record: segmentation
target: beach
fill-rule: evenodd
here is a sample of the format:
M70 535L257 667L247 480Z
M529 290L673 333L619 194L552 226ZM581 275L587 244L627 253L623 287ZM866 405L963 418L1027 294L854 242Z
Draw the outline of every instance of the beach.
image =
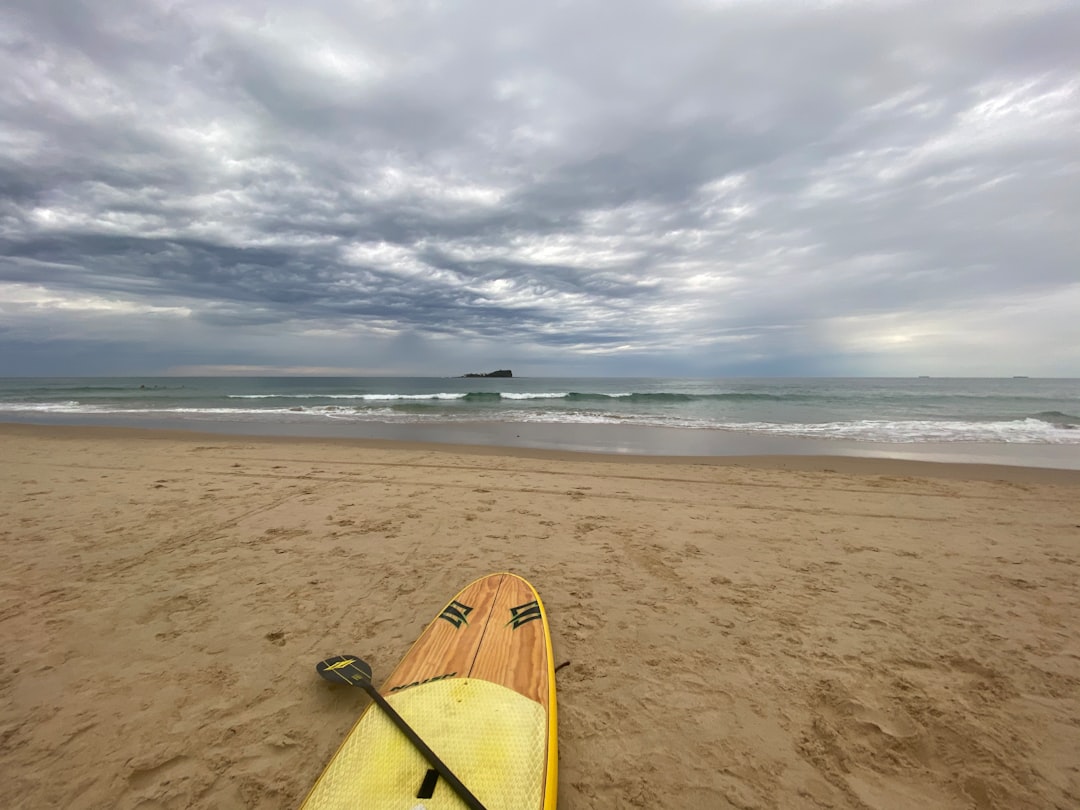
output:
M2 545L0 620L0 807L295 808L368 700L361 693L318 680L313 664L336 653L357 653L384 677L454 593L477 576L506 569L529 579L546 602L558 665L559 808L1066 808L1080 805L1080 478L1078 470L809 455L673 457L324 437L243 436L103 427L0 424Z

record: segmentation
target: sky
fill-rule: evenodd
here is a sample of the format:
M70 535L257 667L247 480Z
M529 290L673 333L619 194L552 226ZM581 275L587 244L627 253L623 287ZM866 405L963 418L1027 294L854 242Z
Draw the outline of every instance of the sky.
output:
M419 1L6 0L0 20L0 375L241 374L448 375L510 367L517 376L1011 376L1080 376L1080 4L1072 0L987 0L840 2L733 0Z

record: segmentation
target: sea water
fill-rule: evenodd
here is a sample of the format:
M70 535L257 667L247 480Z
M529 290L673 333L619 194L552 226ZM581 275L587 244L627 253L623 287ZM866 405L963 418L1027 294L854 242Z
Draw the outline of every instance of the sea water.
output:
M0 379L0 421L163 426L297 435L450 438L519 437L522 430L547 437L570 436L617 434L582 430L584 426L621 426L618 437L634 436L631 428L661 430L680 447L702 446L702 453L715 452L717 436L780 437L905 445L953 443L1074 446L1080 463L1080 379L811 378L668 379L656 378L451 378L417 377L371 378L260 377L126 378L36 378ZM574 449L581 441L541 440L538 444ZM580 449L619 449L627 442L620 437L618 447L592 446ZM495 438L491 443L521 443ZM646 452L657 452L654 440Z

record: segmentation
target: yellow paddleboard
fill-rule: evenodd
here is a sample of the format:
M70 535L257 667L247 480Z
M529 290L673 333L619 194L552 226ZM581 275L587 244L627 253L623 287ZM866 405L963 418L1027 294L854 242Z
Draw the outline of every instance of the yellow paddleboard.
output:
M498 573L481 578L460 591L434 619L379 690L393 708L487 810L555 810L557 782L557 738L555 684L549 624L540 596L527 581L511 573ZM439 777L418 749L378 706L372 704L360 717L307 796L301 810L462 810L466 803L445 780Z

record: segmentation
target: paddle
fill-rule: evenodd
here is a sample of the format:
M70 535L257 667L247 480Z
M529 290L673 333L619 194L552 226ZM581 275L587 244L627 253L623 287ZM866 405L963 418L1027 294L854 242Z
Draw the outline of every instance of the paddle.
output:
M333 657L320 662L316 666L317 673L325 679L334 683L344 683L362 688L422 754L440 776L447 781L453 789L471 810L486 810L479 800L475 797L397 712L372 684L372 671L370 665L358 657L345 655Z

